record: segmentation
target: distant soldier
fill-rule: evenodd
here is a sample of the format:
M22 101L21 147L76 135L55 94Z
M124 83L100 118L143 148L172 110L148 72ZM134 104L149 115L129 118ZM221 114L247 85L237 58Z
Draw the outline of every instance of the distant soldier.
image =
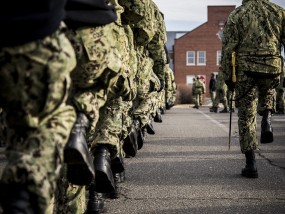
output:
M210 95L212 103L212 108L213 106L213 105L216 93L216 81L215 74L213 73L211 73L211 78L209 83L209 87Z
M204 93L205 95L205 84L200 80L200 76L197 75L196 77L196 81L193 84L193 90L192 88L194 96L195 104L193 108L195 108L199 109L199 106L203 105L202 104L202 97Z
M222 47L222 55L221 66L225 81L231 91L235 90L236 94L236 104L239 111L238 114L239 137L241 152L245 154L246 160L245 168L242 169L242 176L250 178L258 178L258 173L256 165L254 150L258 148L258 142L256 132L256 113L262 115L260 143L269 143L273 142L273 132L271 124L271 119L272 115L275 111L275 92L274 88L279 84L282 71L282 64L281 47L285 45L285 12L283 8L267 0L244 0L241 6L235 9L229 16L223 32ZM235 60L236 67L236 82L234 82L232 76L234 76L232 64Z
M221 77L222 75L220 72L218 76L217 74L216 91L216 95L213 103L213 107L211 109L210 107L210 112L214 112L217 113L219 107L219 103L222 103L224 107L224 109L218 112L221 113L228 113L228 107L227 90L228 90L223 78Z

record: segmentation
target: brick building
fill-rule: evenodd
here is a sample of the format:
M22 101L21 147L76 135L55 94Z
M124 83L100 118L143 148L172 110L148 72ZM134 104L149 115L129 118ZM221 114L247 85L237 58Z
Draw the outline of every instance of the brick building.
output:
M208 87L211 73L213 72L217 73L219 66L219 61L221 57L221 52L222 44L221 42L222 30L229 14L235 9L235 6L208 6L208 21L182 36L174 41L173 59L174 67L175 80L178 86L187 84L188 85L192 85L192 81L194 76L199 75L204 78L206 86L206 96L209 96L209 92Z

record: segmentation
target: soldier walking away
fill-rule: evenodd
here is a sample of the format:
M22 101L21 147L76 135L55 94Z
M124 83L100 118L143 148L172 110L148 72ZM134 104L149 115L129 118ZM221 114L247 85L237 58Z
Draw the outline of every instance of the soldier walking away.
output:
M273 130L271 124L271 119L272 115L275 111L275 89L278 85L280 81L280 76L283 68L282 64L281 47L285 45L285 12L283 8L267 0L243 0L242 5L234 10L230 15L225 26L222 41L222 70L224 77L229 89L236 92L236 105L239 110L238 115L239 137L241 152L245 154L246 160L245 168L242 169L242 176L250 178L258 178L258 173L255 158L255 151L258 147L258 143L256 131L256 114L259 113L262 117L260 143L273 143ZM234 71L231 63L235 61L236 67L236 83L232 77ZM231 56L236 55L236 58Z
M204 93L205 95L205 84L200 80L200 76L198 76L197 75L196 80L193 84L193 89L192 89L193 91L195 104L193 108L195 108L199 109L199 105L200 107L202 104L202 97Z
M217 75L216 88L216 95L213 103L213 107L210 108L210 112L214 112L217 113L218 111L219 105L219 103L222 103L224 107L224 109L220 111L219 112L220 113L227 113L229 112L228 107L227 90L228 90L221 73L219 70L219 75Z

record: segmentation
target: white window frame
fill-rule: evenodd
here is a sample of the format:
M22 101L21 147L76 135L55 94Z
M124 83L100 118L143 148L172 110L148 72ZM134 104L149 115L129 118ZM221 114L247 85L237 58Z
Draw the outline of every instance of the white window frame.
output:
M195 66L195 51L187 51L186 54L186 65L189 66ZM190 52L191 53L193 54L193 57L189 57ZM193 62L189 62L189 59L193 59Z
M220 65L221 61L222 51L220 50L217 51L216 61L217 65Z
M206 51L197 51L197 65L201 66L202 65L206 65ZM203 53L204 55L204 57L202 58L200 58L200 53ZM200 62L200 59L204 59L204 62Z

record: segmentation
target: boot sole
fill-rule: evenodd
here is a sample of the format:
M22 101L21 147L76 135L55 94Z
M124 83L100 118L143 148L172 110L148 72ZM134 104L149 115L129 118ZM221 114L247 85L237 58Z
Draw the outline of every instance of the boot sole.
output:
M273 132L264 132L262 133L261 134L260 143L265 144L274 142L273 141Z

